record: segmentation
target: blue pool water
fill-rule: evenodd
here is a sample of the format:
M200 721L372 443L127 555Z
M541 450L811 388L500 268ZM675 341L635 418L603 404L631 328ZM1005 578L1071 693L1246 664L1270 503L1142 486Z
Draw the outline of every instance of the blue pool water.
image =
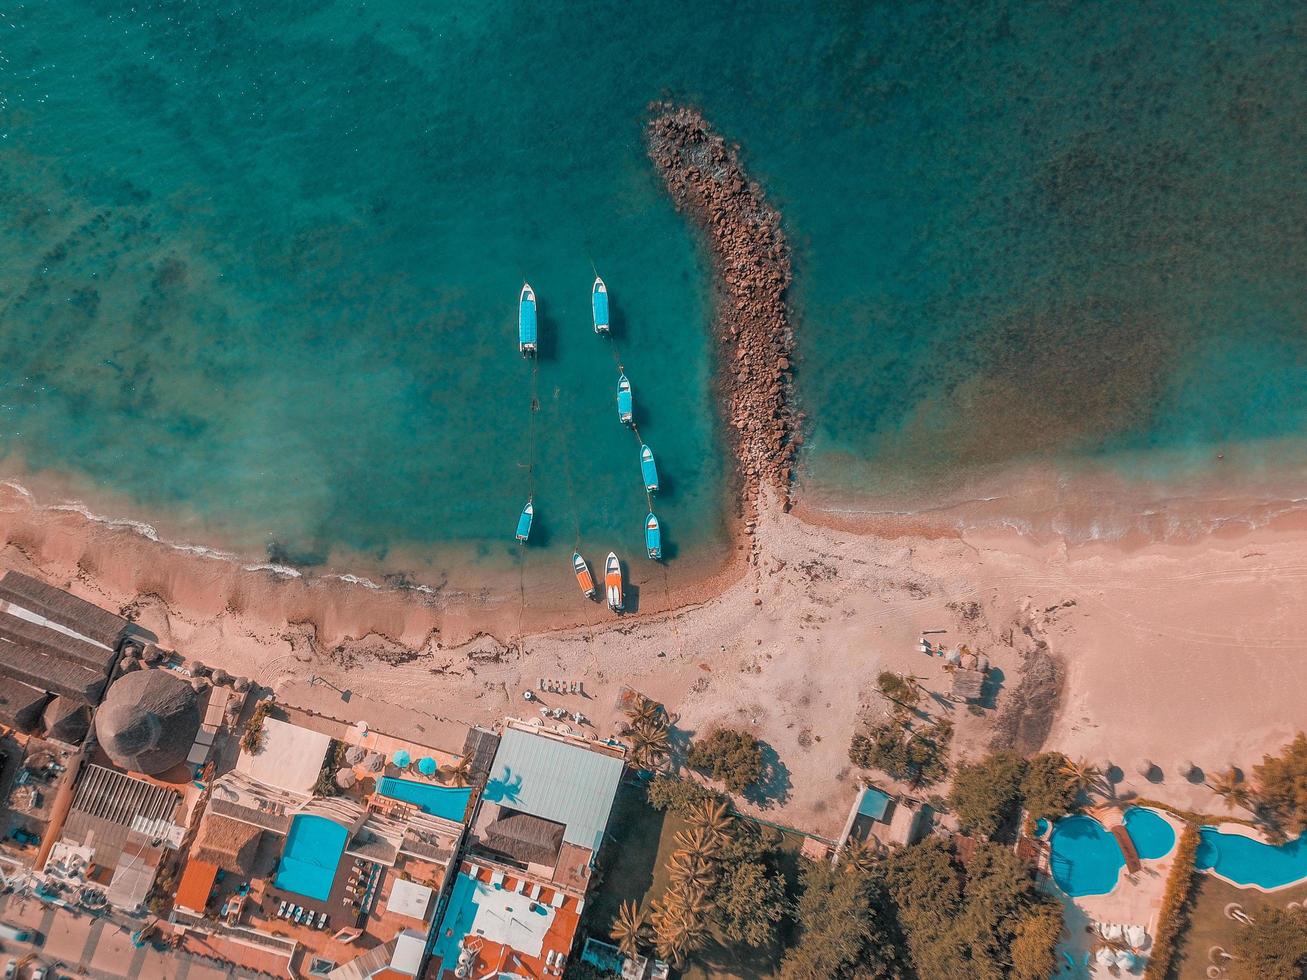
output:
M291 825L275 882L277 888L324 902L328 897L337 867L345 848L349 830L340 824L318 815L302 814L295 817Z
M1123 822L1140 858L1145 860L1161 858L1168 854L1174 846L1176 841L1175 831L1165 819L1153 811L1138 807L1134 807L1126 811Z
M391 777L381 777L377 792L386 797L417 805L423 812L454 821L462 821L471 792L471 787L454 788Z
M1125 865L1124 855L1112 834L1098 820L1082 815L1075 815L1056 821L1051 840L1051 869L1055 881L1064 892L1073 897L1107 894L1115 887L1121 870ZM1174 847L1175 837L1173 829L1161 816L1147 809L1132 807L1124 814L1124 824L1141 859L1153 859L1165 856Z
M1282 845L1274 846L1237 834L1227 834L1205 826L1200 832L1201 839L1195 858L1195 866L1201 870L1211 869L1224 878L1241 886L1254 886L1268 890L1275 889L1307 880L1307 838L1301 837Z

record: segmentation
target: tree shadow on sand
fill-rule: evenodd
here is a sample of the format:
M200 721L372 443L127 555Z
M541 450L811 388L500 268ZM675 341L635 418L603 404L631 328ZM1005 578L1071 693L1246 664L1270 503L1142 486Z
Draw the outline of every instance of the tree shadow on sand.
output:
M778 753L769 743L759 740L758 745L762 754L762 776L741 794L747 802L764 809L782 805L789 800L791 789L790 769L781 761Z

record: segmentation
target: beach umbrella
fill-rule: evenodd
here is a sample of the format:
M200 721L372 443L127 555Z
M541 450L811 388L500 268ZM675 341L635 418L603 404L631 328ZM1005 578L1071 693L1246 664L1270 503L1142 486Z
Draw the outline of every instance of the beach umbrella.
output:
M1139 766L1138 771L1141 776L1150 777L1154 769L1154 763L1148 759L1143 759Z
M141 665L139 661L125 657L120 663L120 670L125 673L140 669Z
M350 769L339 769L335 775L335 784L342 789L348 789L354 786L357 780L355 773Z
M366 753L362 747L355 745L350 745L345 752L345 759L348 764L352 766L356 766L364 760Z
M212 673L212 680L215 685L220 686L227 684L232 680L231 675L226 671L222 669L215 669Z
M202 692L210 686L209 681L205 678L197 676L191 678L190 684L194 691L198 692Z
M410 754L407 750L401 749L394 754L392 758L393 764L400 768L405 768L410 764L411 760Z
M373 752L368 754L364 760L364 767L368 770L374 772L380 772L384 767L384 756L378 753Z
M418 761L417 766L420 773L426 776L434 776L437 770L437 765L434 759L430 757L421 757Z
M244 676L237 676L233 682L233 689L238 692L243 693L249 691L252 685L250 679Z
M157 645L153 643L147 643L144 647L141 653L142 659L149 663L157 663L161 658L161 654Z
M208 671L207 666L200 661L192 659L189 663L188 667L191 675L197 677L204 676Z

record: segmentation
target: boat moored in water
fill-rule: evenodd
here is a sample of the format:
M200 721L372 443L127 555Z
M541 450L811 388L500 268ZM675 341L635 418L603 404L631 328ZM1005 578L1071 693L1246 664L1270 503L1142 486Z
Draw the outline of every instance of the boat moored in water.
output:
M605 585L607 604L612 610L619 612L623 610L624 606L621 563L614 552L610 552L605 562Z
M647 444L642 444L640 455L641 469L647 492L652 493L659 491L659 479L653 453Z
M661 560L661 539L659 522L654 513L649 512L646 519L645 528L645 540L648 557L655 560Z
M519 349L523 356L527 356L535 354L537 350L537 319L536 296L530 284L524 283L520 294L519 313Z
M596 276L592 288L592 308L594 329L597 334L609 334L609 300L606 285L600 277Z
M631 384L623 372L619 377L618 386L617 401L619 420L626 425L631 425L633 420L633 410Z
M573 554L573 567L581 590L587 599L592 599L596 593L594 582L587 564L584 558L578 551Z
M532 525L534 512L533 503L533 498L529 498L521 513L517 526L516 535L516 540L525 543L529 537Z

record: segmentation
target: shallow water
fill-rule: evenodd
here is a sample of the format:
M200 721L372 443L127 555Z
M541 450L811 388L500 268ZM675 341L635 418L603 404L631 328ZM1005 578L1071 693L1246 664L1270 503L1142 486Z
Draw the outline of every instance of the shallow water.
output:
M617 339L666 488L657 505L669 559L722 555L728 466L710 390L709 280L694 234L672 210L644 156L639 133L648 101L667 93L701 103L781 208L796 254L800 400L809 417L803 479L812 489L914 498L965 491L971 478L1035 457L1069 472L1105 461L1130 477L1210 479L1215 451L1242 446L1244 469L1298 463L1307 408L1307 243L1304 239L1307 17L1298 5L1127 5L764 4L754 8L579 3L551 8L493 1L452 12L400 3L133 5L73 1L0 10L0 400L9 465L66 472L210 543L300 564L371 562L421 570L445 553L502 563L525 495L537 495L533 557L562 564L578 539L590 555L639 553L645 506L633 441L614 419L615 358L589 328L589 283L597 267L612 288ZM515 352L515 295L526 277L540 295L542 348L531 429L531 372Z

